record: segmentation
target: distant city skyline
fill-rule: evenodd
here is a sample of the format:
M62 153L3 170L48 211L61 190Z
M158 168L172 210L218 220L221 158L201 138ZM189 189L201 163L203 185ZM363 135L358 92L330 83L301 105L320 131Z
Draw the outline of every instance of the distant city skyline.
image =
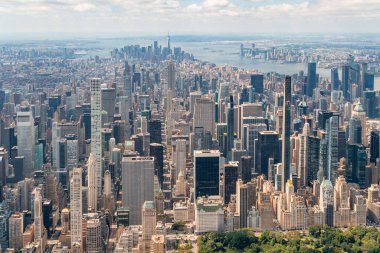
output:
M291 33L380 33L380 14L379 10L380 0L348 0L343 2L339 0L316 0L312 1L294 0L266 0L262 1L254 0L142 0L64 0L1 0L0 5L0 34L6 35L24 33L41 33L49 37L46 33L54 34L61 33L82 34L101 33L131 35L144 35L164 33L183 34L237 34L270 33L278 34Z

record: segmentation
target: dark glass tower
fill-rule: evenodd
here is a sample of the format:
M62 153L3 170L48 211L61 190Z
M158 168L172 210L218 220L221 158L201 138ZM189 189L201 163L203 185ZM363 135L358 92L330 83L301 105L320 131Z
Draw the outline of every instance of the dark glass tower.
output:
M379 158L379 152L380 148L379 146L380 144L379 131L375 129L371 131L370 140L370 162L372 163L376 163L376 159Z
M282 180L281 184L282 188L282 192L285 192L285 185L290 177L290 149L291 115L291 96L292 98L291 77L286 75L284 86L284 94L283 117L283 121L282 144Z
M349 79L350 71L350 65L347 64L342 66L342 85L343 95L346 100L350 100L350 77Z
M235 163L229 163L224 165L224 188L225 186L224 195L225 199L224 200L226 205L230 202L230 198L232 194L236 194L236 183L238 179L239 175L239 168L237 164Z
M312 97L313 93L313 91L316 87L317 80L316 79L316 64L315 62L312 62L308 63L308 69L307 86L307 95L311 97Z
M259 132L257 141L256 139L255 142L255 173L262 174L266 175L268 178L268 171L269 159L272 158L274 159L274 163L277 163L281 161L280 156L280 143L278 133L273 131L263 131Z
M195 183L194 181L195 191L195 198L202 196L206 196L219 195L220 163L221 157L219 151L213 150L207 151L204 150L200 151L195 151L194 154L194 174Z
M254 89L254 92L257 93L263 93L264 90L263 85L264 76L260 74L254 74L252 75L251 76L251 85Z
M157 177L161 187L162 187L163 182L164 178L163 173L163 145L158 143L151 143L150 146L150 156L154 157L154 170L155 174Z
M227 153L228 151L227 157L229 157L229 155L233 147L234 135L234 105L233 96L230 96L230 101L228 111L228 115L227 134Z

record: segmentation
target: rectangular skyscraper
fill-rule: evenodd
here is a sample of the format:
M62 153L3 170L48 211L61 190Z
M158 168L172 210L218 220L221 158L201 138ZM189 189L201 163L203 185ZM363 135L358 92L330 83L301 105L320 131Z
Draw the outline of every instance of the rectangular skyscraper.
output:
M263 85L264 76L261 74L254 74L252 75L251 76L251 85L254 89L254 92L259 93L263 93L264 90Z
M96 191L97 189L97 195L101 195L102 191L102 167L101 146L102 142L101 141L101 101L100 78L92 78L90 84L91 84L90 88L91 92L91 153L95 155L96 161L96 168L97 186Z
M154 157L124 157L122 161L122 187L123 191L122 198L122 202L123 206L129 208L130 213L129 225L142 225L142 207L145 201L154 201Z
M350 84L350 65L347 64L342 66L342 85L343 95L346 100L350 100L351 85Z
M32 177L34 170L34 153L35 141L34 120L32 114L32 112L17 112L17 136L18 152L18 156L24 156L24 177Z
M194 152L194 178L195 198L206 196L219 195L219 182L221 169L224 163L224 159L221 155L219 151L215 150L199 150Z
M310 97L312 97L313 93L313 91L316 87L317 82L316 77L316 64L315 62L312 62L308 63L308 69L307 86L307 95Z
M79 168L74 168L72 173L72 177L70 183L70 219L71 241L71 245L78 244L82 246L82 170L79 166Z
M291 76L286 76L284 86L284 93L283 116L283 121L282 144L282 169L283 167L282 176L282 180L281 184L283 193L285 190L285 185L290 177L290 149L291 115L291 99L292 93L291 80Z

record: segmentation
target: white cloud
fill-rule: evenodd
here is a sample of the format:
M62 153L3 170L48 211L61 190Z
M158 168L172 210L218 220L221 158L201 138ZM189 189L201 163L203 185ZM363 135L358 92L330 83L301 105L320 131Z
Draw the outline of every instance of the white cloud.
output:
M293 29L310 31L333 30L341 31L360 30L380 32L380 0L301 0L297 2L286 0L199 0L192 2L180 0L0 0L0 31L19 30L25 29L34 30L37 25L39 29L53 30L46 21L38 24L40 18L54 19L57 24L66 24L67 19L73 20L73 27L62 25L63 29L84 30L121 31L130 30L159 32L171 30L184 32L189 31L201 32L206 31L235 32L239 31L250 32L254 29L265 31L284 31L283 27L288 27L292 25ZM87 27L95 21L102 22L103 25Z

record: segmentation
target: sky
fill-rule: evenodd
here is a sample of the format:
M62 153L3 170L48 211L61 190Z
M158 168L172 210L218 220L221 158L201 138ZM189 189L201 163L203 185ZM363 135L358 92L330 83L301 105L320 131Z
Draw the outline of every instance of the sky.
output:
M25 35L30 34L40 34L44 35L55 34L74 34L81 35L98 34L137 35L176 34L180 35L191 34L253 34L257 33L274 34L309 33L380 33L380 0L0 0L0 37L9 36L13 34Z

